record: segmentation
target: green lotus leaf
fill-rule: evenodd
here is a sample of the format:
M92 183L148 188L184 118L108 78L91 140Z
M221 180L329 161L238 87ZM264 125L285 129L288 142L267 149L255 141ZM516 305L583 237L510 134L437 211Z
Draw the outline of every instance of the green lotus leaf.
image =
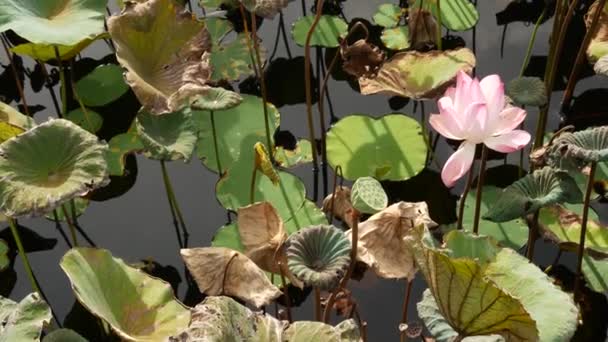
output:
M312 147L310 141L305 139L300 139L297 144L295 150L288 150L281 146L275 147L274 158L278 165L282 167L289 168L295 167L312 162Z
M53 331L47 335L43 338L42 342L88 342L88 340L84 338L80 335L74 331L70 329L59 329Z
M393 28L398 25L400 20L404 13L402 8L395 4L386 3L380 5L377 10L375 14L373 15L373 19L376 24L386 28Z
M493 222L484 218L502 193L503 189L489 185L485 185L482 190L482 200L480 213L481 217L479 227L479 234L490 236L497 240L503 246L518 249L522 247L527 241L528 235L528 227L525 221L521 217L507 222ZM465 204L463 219L463 228L468 231L471 231L473 226L476 197L476 189L471 189L467 196Z
M102 128L103 122L103 117L99 113L87 108L84 112L81 108L77 108L65 114L64 118L72 122L81 127L87 131L94 134Z
M18 45L12 48L11 51L17 54L28 56L36 60L43 62L47 62L51 60L56 60L56 53L55 48L57 48L59 53L60 59L63 61L68 61L75 57L90 45L97 40L109 38L109 35L106 31L92 38L86 38L82 40L74 45L38 44L30 42Z
M582 270L584 277L587 282L588 286L595 291L600 293L604 293L608 292L608 259L596 259L587 254L585 254L583 258Z
M79 80L75 85L75 89L81 101L88 106L104 106L116 100L128 91L129 87L125 82L123 76L123 71L120 66L112 64L98 66L90 73Z
M521 178L503 190L491 207L482 218L495 222L504 222L523 217L538 210L543 207L565 202L572 203L582 203L582 195L575 181L567 173L549 167L545 167Z
M117 61L127 70L125 77L128 84L144 107L153 114L164 114L174 112L189 104L194 99L208 88L205 84L209 79L211 73L208 56L211 46L211 39L203 24L199 22L179 4L172 0L149 0L128 5L121 14L108 18L108 30L115 44Z
M230 32L234 29L232 24L229 20L221 18L215 17L205 18L205 24L214 45L219 44L226 36Z
M334 47L338 47L340 38L344 38L347 34L348 30L348 24L341 18L337 16L326 15L322 15L312 34L310 42L310 46L324 47L329 48ZM301 46L305 45L308 32L310 29L314 21L314 15L310 15L299 18L294 24L292 30L292 36L296 43Z
M190 311L174 297L171 286L162 280L152 277L139 270L129 266L122 260L118 258L114 258L108 250L92 248L73 248L64 255L60 263L61 267L68 277L75 295L79 302L93 314L109 324L114 331L122 338L129 341L158 341L163 340L187 327L190 320Z
M53 1L11 0L5 0L0 3L0 32L12 30L20 36L33 43L65 45L75 45L84 39L88 38L92 39L104 31L105 8L107 0L59 0Z
M287 252L288 266L291 272L307 286L313 286L325 290L331 290L336 286L350 265L350 257L351 245L345 234L333 226L321 225L307 228L299 231L291 235L286 242L287 246Z
M109 152L106 157L108 165L110 176L123 176L125 169L125 162L127 154L143 151L145 147L138 135L135 129L130 129L128 132L117 135L112 138L109 143Z
M427 150L420 124L415 120L401 114L389 114L377 119L362 115L351 115L342 119L330 129L327 135L327 156L330 166L335 169L341 165L344 178L350 180L355 180L361 177L371 176L381 180L406 180L421 172L425 166Z
M479 19L479 13L475 5L469 0L452 0L448 1L441 1L440 5L441 17L441 22L443 26L452 31L464 31L473 28L477 23ZM414 5L410 8L420 8L422 2L423 3L422 8L430 11L435 18L439 18L438 11L438 4L440 0L427 0L423 1L417 0L412 0Z
M44 300L36 293L31 293L24 298L21 302L17 303L9 299L0 296L0 326L0 342L29 342L40 341L41 332L45 325L49 324L52 316L50 308Z
M306 199L301 207L296 211L295 215L287 219L284 219L285 229L289 235L290 235L301 229L312 226L323 225L329 224L325 215L321 209L317 207L315 203L307 199Z
M218 82L222 80L231 81L236 81L242 78L256 74L252 65L252 61L245 33L240 33L234 40L228 43L213 46L210 56L210 62L212 69L211 80ZM266 53L264 47L260 44L260 51L261 63L264 63Z
M299 342L307 342L311 341L326 342L357 342L361 341L358 328L354 320L350 319L341 322L341 323L334 327L324 323L309 321L299 321L291 323L284 332L282 341Z
M198 110L207 110L218 111L230 109L239 105L244 99L237 93L219 87L217 88L210 88L203 94L195 100L192 104L192 108Z
M512 80L507 84L506 93L515 103L521 106L531 106L540 107L546 105L548 100L546 93L546 89L543 81L537 77L519 77Z
M68 120L60 119L52 119L18 136L11 139L0 145L0 173L4 176L0 177L0 210L8 216L15 217L30 215L38 216L51 211L69 199L82 196L95 189L106 185L109 181L107 165L105 158L108 148L107 144L100 142L98 138Z
M588 61L593 64L598 62L603 57L608 54L608 6L605 5L599 18L599 24L593 33L588 47L586 53L587 53ZM599 6L599 2L594 2L589 8L587 13L585 16L585 24L588 31L592 23L592 19L597 11Z
M26 130L34 127L36 124L32 118L19 112L9 105L0 101L0 122L5 122L9 124Z
M599 162L608 161L608 126L601 126L575 132L567 132L562 134L554 140L548 151L550 164L554 165L567 170L574 168L580 168L591 162Z
M363 95L382 93L417 99L432 99L442 94L454 81L459 71L471 73L476 63L475 55L468 49L462 48L456 50L442 51L435 50L424 53L416 51L410 51L396 54L382 65L377 75L371 78L363 77L359 78L359 84Z
M194 151L198 137L198 131L190 110L185 109L180 111L165 115L160 116L154 115L144 110L139 113L136 119L136 127L137 133L144 147L144 153L148 158L160 160L171 161L182 159L185 161L189 161Z
M70 219L72 218L72 214L74 213L76 217L82 216L88 207L90 202L89 199L81 197L77 197L72 201L68 201L65 205L67 211ZM57 219L62 222L67 222L63 210L57 208ZM55 219L53 212L45 215L45 217L50 220L54 221Z
M388 204L388 198L381 184L375 179L371 177L361 177L356 180L351 189L351 202L354 208L358 210L359 212L367 214L374 214L386 208Z
M294 1L295 0L241 0L244 5L248 11L253 12L258 16L270 19L274 18L281 10L287 7L289 2Z
M576 251L580 240L582 218L574 212L560 206L555 206L541 209L539 215L539 223L545 237L560 245L561 248L572 251ZM592 219L588 219L585 244L585 248L589 254L602 256L603 257L608 257L608 228L597 221Z
M9 266L10 261L7 255L9 250L9 246L8 245L4 240L0 239L0 272L4 270Z
M254 146L256 142L266 143L265 125L262 99L251 95L243 95L243 103L233 108L220 112L214 113L214 118L219 154L223 173L227 170L232 168L236 161L242 158L249 160L253 166ZM199 130L199 139L197 143L197 155L206 167L213 171L218 173L211 119L211 114L207 112L194 112L193 114ZM280 115L277 109L271 104L267 103L270 130L271 135L280 124ZM248 164L246 169L251 170Z
M383 30L381 37L382 41L387 48L393 50L402 50L406 49L410 47L409 28L406 26L398 26L400 27L391 28Z

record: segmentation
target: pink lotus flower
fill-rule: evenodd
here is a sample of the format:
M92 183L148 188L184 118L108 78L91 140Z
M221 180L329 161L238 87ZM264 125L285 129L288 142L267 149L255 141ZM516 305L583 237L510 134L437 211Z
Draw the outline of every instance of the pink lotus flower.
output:
M445 185L450 187L470 169L474 159L476 145L482 143L492 150L507 153L516 151L527 145L531 138L528 132L516 129L526 117L526 110L506 104L504 93L504 85L498 75L489 75L481 80L473 79L461 70L457 76L457 84L446 91L445 96L438 100L439 114L430 115L430 124L435 130L448 139L463 140L457 151L448 159L442 171L442 179Z

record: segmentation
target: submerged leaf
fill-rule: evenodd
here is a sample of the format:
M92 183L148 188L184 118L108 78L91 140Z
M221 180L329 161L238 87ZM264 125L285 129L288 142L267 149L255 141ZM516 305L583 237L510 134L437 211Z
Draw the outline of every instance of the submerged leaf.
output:
M388 202L388 198L381 184L375 179L371 177L361 177L356 180L351 189L351 199L352 206L360 212L366 214L374 214L386 208Z
M582 195L576 183L567 173L556 170L549 167L544 168L533 172L518 180L503 190L483 218L495 222L504 222L519 218L536 211L543 207L565 202L572 203L578 203L582 202Z
M0 147L0 199L1 197L0 210L8 216L15 217L29 215L38 216L51 211L69 199L83 196L92 190L106 185L109 180L105 156L108 151L108 146L96 137L68 120L56 119L41 124L26 132L3 143Z
M339 46L340 39L345 37L348 31L348 24L341 18L337 16L326 15L322 15L311 37L310 46L326 47L329 48ZM305 46L307 35L314 21L315 15L309 15L299 18L294 24L292 30L292 36L296 43L301 46Z
M139 113L136 120L136 127L138 136L142 143L145 149L145 155L149 158L168 161L183 159L185 161L189 161L194 151L198 137L198 131L191 112L187 109L165 115L157 116L149 113L144 110Z
M119 15L110 17L108 21L108 30L116 46L116 55L119 62L127 71L125 77L139 100L148 111L155 115L170 113L187 106L209 88L205 84L210 78L209 56L207 52L212 48L209 34L202 24L195 19L184 7L173 0L147 0L142 2L132 3Z
M123 260L113 257L108 250L92 248L73 248L66 253L59 264L70 280L74 292L77 298L91 313L107 322L118 335L129 341L157 341L162 340L186 328L190 319L190 314L187 308L174 297L171 286L164 281L154 278L135 268L128 266Z
M324 225L311 227L301 230L290 236L287 242L287 253L288 265L291 272L307 286L313 286L325 290L330 290L334 288L346 271L350 264L350 257L351 245L346 236L343 232L332 226L325 226Z
M458 72L463 71L470 74L477 63L474 55L469 49L461 48L456 50L440 51L430 51L425 53L414 51L410 51L396 54L381 67L377 76L371 78L363 77L359 78L359 84L363 95L382 93L417 99L432 99L442 94L454 81Z
M270 283L264 272L251 260L241 253L226 248L216 247L194 248L181 250L182 257L202 293L212 296L221 295L227 295L236 297L256 307L267 305L282 294L280 290Z
M49 324L52 317L50 308L44 300L36 293L31 293L24 298L21 302L17 303L9 299L0 296L0 342L30 342L39 341L43 327L47 324Z
M546 105L548 100L544 83L539 77L519 77L512 80L507 84L506 93L515 103L521 106L533 106L540 107Z

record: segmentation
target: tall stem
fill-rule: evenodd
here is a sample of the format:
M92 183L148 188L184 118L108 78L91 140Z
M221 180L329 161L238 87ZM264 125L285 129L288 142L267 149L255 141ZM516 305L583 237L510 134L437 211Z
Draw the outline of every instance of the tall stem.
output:
M216 161L216 165L220 178L223 174L223 171L220 159L219 148L218 144L216 127L215 122L215 116L214 111L210 111L210 116L213 139Z
M184 247L187 247L188 243L189 233L186 226L185 222L175 194L166 167L165 162L161 160L161 168L163 173L163 177L165 184L166 190L170 199L170 205L172 205L178 220L183 235L184 241Z
M178 240L178 244L180 248L184 248L185 246L182 240L182 237L179 231L178 219L174 209L171 193L170 181L169 178L164 161L160 161L161 166L162 176L166 194L167 195L167 199L171 213L176 235Z
M541 14L536 22L527 47L526 54L520 70L519 77L522 77L527 66L529 62L529 61L535 41L538 29L539 29L540 25L546 14L547 9L546 5Z
M581 226L581 232L579 240L577 255L577 265L575 281L574 292L574 299L577 300L580 294L580 280L582 273L582 264L584 253L589 210L591 194L593 189L593 183L595 175L597 164L596 162L592 162L589 173L584 201Z
M468 174L467 179L464 190L461 196L459 204L459 208L457 222L457 229L462 231L463 227L463 219L464 215L465 203L471 188L474 175L473 168L471 168Z
M4 39L0 39L10 64L14 79L15 79L15 84L17 88L18 93L21 98L22 103L26 114L31 117L31 112L30 114L29 109L25 95L23 85L19 77L16 67L14 63L13 56L9 49L7 44Z
M478 234L479 227L480 215L482 196L482 191L484 182L486 165L488 153L488 150L484 143L482 146L482 152L480 168L478 178L476 192L476 199L474 217L473 233Z
M291 305L291 300L288 291L288 287L287 287L284 273L283 268L281 262L279 262L279 267L281 280L285 302L286 303L287 315L288 320L291 324L292 320Z
M67 209L65 204L61 204L61 209L70 230L72 241L74 247L78 247L78 244L75 225L72 219L68 210Z
M539 226L538 220L539 216L539 211L537 210L533 214L531 219L527 218L529 231L527 246L526 255L530 262L533 262L535 246L536 240L538 239L539 231L538 232Z
M441 5L441 1L437 0L437 14L438 12L437 19L437 23L436 42L437 48L438 50L442 50L442 24Z
M255 201L255 191L257 172L257 167L254 165L252 173L252 176L250 184L250 204L253 204Z
M37 291L42 297L43 295L39 287L35 278L28 258L22 243L15 220L13 218L9 218L9 223L11 230L11 232L17 246L19 254L21 258L25 268L33 290Z
M322 315L321 298L320 289L316 287L314 287L315 301L315 321L321 321L322 319Z
M406 290L405 297L402 309L402 317L401 324L407 324L408 320L408 309L410 300L413 281L407 280L407 285ZM403 342L407 340L407 336L405 335L405 331L400 331L400 341Z
M64 117L67 112L67 84L64 66L60 57L59 51L57 46L54 46L55 54L59 67L61 88L60 90L61 94L62 106L62 117Z

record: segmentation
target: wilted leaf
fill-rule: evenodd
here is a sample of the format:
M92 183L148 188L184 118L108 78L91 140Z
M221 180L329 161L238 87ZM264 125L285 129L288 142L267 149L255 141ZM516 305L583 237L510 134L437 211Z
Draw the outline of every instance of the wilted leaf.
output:
M374 77L385 60L385 54L380 48L362 39L361 39L349 45L347 40L343 40L340 45L340 51L343 61L342 67L345 72L356 77L366 76L369 77Z
M214 45L210 55L210 62L212 69L212 73L211 80L218 82L222 80L229 81L235 81L248 76L254 75L255 71L249 48L249 45L253 50L253 42L247 43L247 37L244 33L240 33L233 41L219 45ZM264 47L260 44L260 53L261 63L264 64L265 52Z
M341 18L337 16L326 15L322 15L311 37L310 46L327 47L338 47L340 39L345 37L348 31L348 24ZM299 18L294 24L292 30L292 36L296 43L301 46L305 45L308 32L310 29L314 20L313 14Z
M329 195L324 199L323 204L323 211L329 215L333 211L334 218L335 217L347 223L348 227L352 227L351 216L347 215L350 211L354 209L351 202L351 191L349 187L343 186L338 186L335 190L335 192Z
M242 0L242 2L249 12L253 12L257 15L266 18L271 19L275 17L282 9L286 8L289 3L295 0Z
M590 63L596 63L599 59L608 54L608 6L605 5L599 18L599 22L596 29L592 34L591 40L587 49L587 56ZM588 11L585 16L585 24L588 31L590 27L593 17L599 8L599 2L595 1L588 9Z
M50 308L44 300L36 293L31 293L24 298L21 302L17 303L9 299L0 296L0 342L30 342L39 341L43 327L50 322L52 316Z
M593 162L599 163L608 160L608 126L601 126L587 129L582 131L561 133L558 137L554 139L553 143L548 150L548 157L550 165L570 171L578 170Z
M141 140L135 131L136 130L129 130L128 132L114 136L109 143L109 152L107 156L108 168L111 176L123 176L125 169L125 163L127 155L131 153L143 151L144 150L144 146Z

